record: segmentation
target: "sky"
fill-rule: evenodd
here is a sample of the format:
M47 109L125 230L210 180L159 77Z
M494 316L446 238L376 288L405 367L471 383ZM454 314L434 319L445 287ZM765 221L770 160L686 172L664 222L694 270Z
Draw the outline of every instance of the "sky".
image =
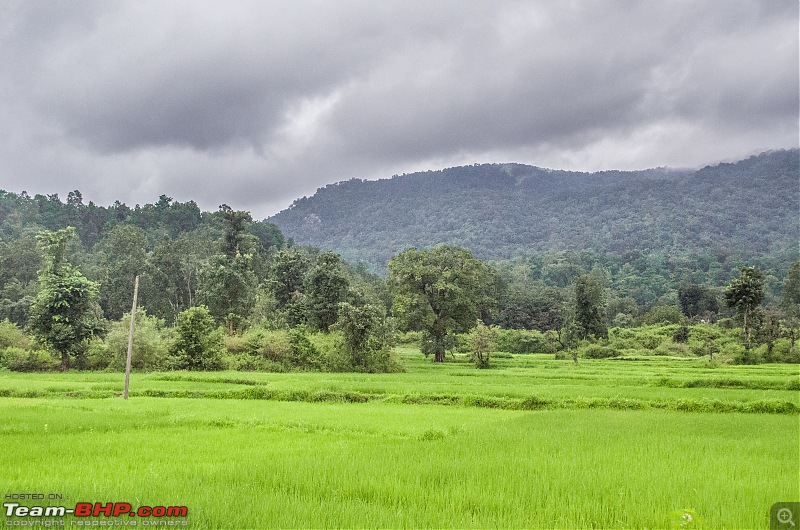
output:
M770 149L798 147L799 20L797 0L507 0L326 0L246 1L2 0L0 12L0 190L65 195L78 188L86 201L108 206L117 199L131 206L155 201L162 194L212 210L224 203L263 219L327 184L353 178L376 179L403 173L477 163L516 162L551 168L587 171L697 166L740 159Z

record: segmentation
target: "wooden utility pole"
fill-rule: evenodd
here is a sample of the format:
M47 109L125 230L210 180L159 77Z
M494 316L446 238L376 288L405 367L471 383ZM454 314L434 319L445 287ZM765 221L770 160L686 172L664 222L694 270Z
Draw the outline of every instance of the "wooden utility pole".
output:
M123 397L126 401L128 399L129 381L130 377L132 354L134 330L137 305L137 301L139 281L139 276L135 275L135 281L133 299L129 332L129 336L126 361L125 379Z

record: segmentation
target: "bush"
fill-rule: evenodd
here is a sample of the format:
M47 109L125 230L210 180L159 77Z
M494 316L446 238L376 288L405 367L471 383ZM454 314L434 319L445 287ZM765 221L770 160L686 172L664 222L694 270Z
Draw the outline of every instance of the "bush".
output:
M670 341L665 341L654 350L652 354L667 356L687 356L691 354L689 345Z
M89 370L103 370L108 368L112 360L112 355L106 342L99 338L96 337L91 340L88 346L85 357L85 367Z
M344 346L344 339L341 332L335 331L327 334L321 333L316 333L309 335L309 340L317 351L320 370L331 372L347 372L353 370L350 357Z
M517 354L546 353L553 353L553 349L551 344L539 330L529 330L499 329L497 335L496 349L499 351Z
M180 370L216 370L222 367L221 356L224 350L223 332L215 324L208 310L205 306L189 308L178 315L176 330L177 336L170 349L170 353L167 359L167 367Z
M406 346L420 347L422 340L422 332L418 331L407 331L403 332L397 332L395 336L395 342L397 345Z
M11 346L0 350L0 365L7 367L11 371L23 372L46 371L56 370L60 365L60 359L57 359L47 351L41 350L25 350L15 346Z
M274 362L289 365L293 354L292 346L289 337L289 333L286 329L276 330L270 330L262 328L252 328L244 336L246 344L246 352L250 355Z
M585 358L598 359L616 357L620 355L620 352L611 346L606 346L598 344L591 344L579 347L578 351L580 356Z
M685 317L679 308L674 306L657 305L651 308L642 318L642 325L679 324L685 321Z
M169 354L169 341L165 336L164 321L154 316L149 316L143 308L137 309L131 363L133 369L150 371L162 369L167 366L167 358ZM98 369L109 368L116 371L125 371L130 327L130 313L126 313L121 320L112 323L105 340L107 347L107 362L103 367L102 349L93 342L89 347L93 352L92 359L94 364L91 368Z
M240 335L235 334L233 335L226 335L224 338L225 349L228 354L235 355L248 352L248 345L247 341L244 337Z
M496 326L487 327L483 322L478 321L476 326L469 334L469 342L472 354L472 358L477 368L482 369L488 368L490 364L490 353L496 349L498 330Z
M675 333L679 328L675 325L651 325L637 328L613 328L609 330L609 345L619 350L654 350L666 341L672 341Z
M28 350L31 346L31 342L27 335L15 324L6 320L0 322L0 350L9 347L15 347L24 350Z
M349 361L354 370L373 373L397 371L396 363L391 354L390 346L392 342L393 331L386 319L381 308L370 304L355 306L348 303L339 303L339 319L331 329L341 332L343 348L349 357Z
M316 368L319 363L319 355L317 350L309 339L307 330L303 327L298 327L290 330L288 338L291 351L291 361L294 366L306 368Z

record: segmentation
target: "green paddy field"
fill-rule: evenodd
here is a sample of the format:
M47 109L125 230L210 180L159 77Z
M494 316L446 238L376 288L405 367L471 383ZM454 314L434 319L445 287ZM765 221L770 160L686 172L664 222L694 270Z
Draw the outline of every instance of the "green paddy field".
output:
M579 365L536 354L496 360L494 369L478 370L466 363L432 364L414 349L399 349L408 371L394 374L191 372L133 373L130 400L121 400L123 374L82 372L35 374L0 372L0 486L2 495L51 494L57 499L12 501L22 506L122 502L137 506L187 506L186 518L92 518L0 516L5 527L57 526L144 526L206 528L720 528L769 528L769 509L774 502L800 500L800 370L797 365L723 366L709 369L703 360L644 358L636 361L582 360Z

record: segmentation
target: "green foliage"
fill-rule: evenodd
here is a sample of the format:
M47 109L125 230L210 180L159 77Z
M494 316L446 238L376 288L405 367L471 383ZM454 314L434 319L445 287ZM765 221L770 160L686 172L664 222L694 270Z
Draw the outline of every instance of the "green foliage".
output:
M182 370L215 370L221 367L221 356L224 350L223 332L216 325L213 318L205 306L197 306L182 312L178 315L175 340L170 347L167 362L170 368Z
M602 283L598 278L592 275L583 275L576 280L574 287L575 304L574 309L574 322L582 339L595 338L608 338L608 329L606 319L605 295Z
M620 352L613 347L599 344L588 344L580 347L578 349L579 356L591 359L602 359L620 356Z
M672 288L687 282L722 285L739 262L762 258L775 263L774 270L785 270L797 257L797 235L800 231L800 194L786 191L797 189L798 150L766 152L732 164L721 164L692 171L661 169L588 173L549 170L518 164L484 164L410 174L377 181L352 180L322 187L313 197L299 199L290 207L269 219L300 243L334 249L349 258L380 269L400 248L429 248L442 243L466 247L481 259L500 260L569 249L593 249L596 253L612 256L621 268L627 262L631 267L619 278L640 305L652 305L664 287L653 279L681 268L690 275L677 274ZM564 287L580 275L591 270L568 254L548 262L544 277L549 284ZM703 258L704 266L685 269L683 259Z
M144 309L138 307L136 317L131 365L133 369L148 371L162 369L166 366L170 343L170 338L164 327L164 321L153 316L148 315ZM108 368L117 371L124 371L126 362L130 323L130 313L126 313L119 321L112 323L105 340L108 351ZM101 366L97 368L106 368Z
M11 347L16 347L27 351L31 346L29 337L15 324L6 320L0 322L0 349Z
M305 322L305 303L304 284L305 276L309 268L309 260L298 248L294 247L278 251L273 258L270 273L269 288L276 302L276 308L283 316L288 325L297 325Z
M343 340L343 346L351 365L355 370L367 372L387 372L396 370L390 354L390 348L392 340L390 328L379 308L371 305L355 306L348 303L341 303L339 307L339 319L333 327L335 331L341 332Z
M309 339L307 330L302 327L297 327L289 331L289 342L291 350L291 363L295 366L303 368L314 368L318 367L319 361L319 353L314 345Z
M104 312L105 317L114 320L120 319L125 311L130 311L134 285L134 277L146 269L147 259L147 235L141 228L126 224L121 224L111 229L103 243L103 251L104 255L101 281L100 304Z
M543 332L548 330L559 329L563 326L566 316L567 303L565 290L545 285L541 283L531 284L525 283L512 283L501 295L497 317L492 322L504 328L517 329L538 330Z
M681 310L674 306L656 305L649 309L646 314L642 317L641 321L643 325L657 325L680 324L686 320Z
M45 265L39 276L40 290L31 308L30 327L35 336L43 343L60 354L62 371L69 367L70 356L80 355L82 346L98 331L98 284L90 281L70 265L66 258L66 244L75 236L75 231L72 227L55 232L43 232L37 237L45 255Z
M340 256L332 252L323 252L317 256L314 264L308 272L305 281L307 295L306 304L306 313L309 324L316 329L327 331L338 319L339 304L344 301L349 286L349 282L343 270L343 263Z
M476 368L482 369L489 368L491 353L496 349L498 333L498 328L494 326L487 326L478 319L476 326L469 332L468 339L473 361L475 364Z
M682 312L687 317L692 318L701 315L715 313L719 310L718 302L715 294L705 286L696 284L689 284L681 286L678 291L678 297Z
M731 281L724 293L725 301L728 307L734 308L741 319L745 337L745 344L748 349L751 342L751 333L753 326L753 314L763 300L764 295L763 288L763 273L756 267L746 267L742 268L740 277Z
M409 249L391 259L389 263L389 282L394 293L393 304L394 314L410 328L425 331L426 339L431 343L435 362L443 362L449 334L467 331L478 317L496 303L496 280L490 268L474 258L470 252L462 248L447 246L440 246L430 250Z
M498 351L519 354L546 353L554 353L552 341L548 340L546 336L542 332L535 330L497 329L497 341L496 346Z
M37 372L52 371L59 367L59 361L51 354L45 350L35 349L25 349L15 346L10 346L5 348L0 349L0 367L4 367L12 371L21 372Z

